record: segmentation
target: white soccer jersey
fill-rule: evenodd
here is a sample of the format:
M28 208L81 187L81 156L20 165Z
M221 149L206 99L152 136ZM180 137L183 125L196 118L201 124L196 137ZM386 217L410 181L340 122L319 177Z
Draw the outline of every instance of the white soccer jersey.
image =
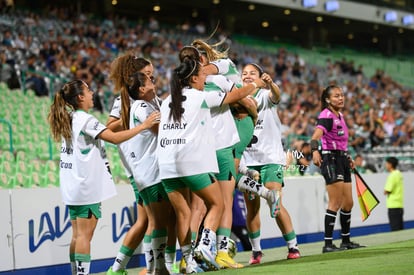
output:
M244 159L247 166L251 166L269 164L277 164L286 165L286 156L283 149L281 133L281 123L277 113L277 109L276 104L272 102L269 96L270 90L266 89L260 89L254 96L258 104L258 119L251 142L246 148L243 154Z
M242 86L242 82L240 74L238 71L236 66L231 59L227 58L222 58L224 59L220 59L210 62L210 63L215 65L218 69L218 74L222 75L229 79L231 81L236 84L237 88Z
M147 187L151 186L160 182L158 164L156 155L157 137L151 130L147 129L130 139L126 142L124 142L122 149L127 163L130 168L139 191L140 191ZM151 113L152 113L158 109L144 100L137 100L131 105L129 127L133 128L143 123Z
M218 173L218 167L216 153L215 138L216 134L212 127L210 108L220 106L225 97L225 93L213 92L202 92L195 89L185 88L182 90L185 97L182 106L184 111L181 122L175 122L169 118L170 112L170 108L171 96L168 96L161 106L161 122L159 128L157 152L161 179L172 178L195 175L205 173Z
M121 105L122 103L121 96L118 96L114 101L113 105L109 114L109 116L114 117L120 119L121 117ZM133 104L135 100L133 98L129 97L130 103L131 106Z
M107 159L103 141L96 137L107 128L102 124L93 116L83 111L77 111L73 113L72 122L72 144L66 144L65 140L62 141L60 165L60 188L63 200L66 205L81 205L97 203L116 195L116 189L111 175L109 163Z
M119 96L116 98L115 99L112 108L109 115L112 117L114 117L120 119L121 117L121 97Z
M215 131L216 141L216 148L217 150L229 147L235 144L240 141L236 126L228 103L221 106L210 108L212 118L213 126L213 130ZM234 86L234 83L229 80L225 77L221 75L208 75L206 81L204 89L207 92L213 91L217 92L230 92Z
M127 163L126 158L124 154L125 150L128 150L128 144L127 146L128 140L117 145L121 161L125 169L125 172L128 178L132 176L132 172ZM112 108L110 112L110 117L113 117L119 119L121 118L121 105L122 101L120 96L118 96L114 101ZM130 104L131 106L134 102L134 98L133 100L130 96Z

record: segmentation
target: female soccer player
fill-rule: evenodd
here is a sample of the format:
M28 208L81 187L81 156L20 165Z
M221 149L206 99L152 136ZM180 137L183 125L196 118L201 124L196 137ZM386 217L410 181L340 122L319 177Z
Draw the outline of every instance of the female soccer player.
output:
M125 54L118 57L111 63L110 78L113 81L115 90L120 92L121 95L115 99L107 124L108 127L115 131L129 128L129 120L130 106L134 103L134 99L130 97L128 90L129 84L132 76L138 72L144 73L147 77L153 81L153 75L154 69L152 63L148 60L144 58L129 54ZM126 161L126 156L123 150L128 148L128 142L120 144L118 148L121 159L125 168L126 173L130 179L136 199L138 212L138 219L131 227L127 233L112 266L108 270L107 274L123 274L125 268L138 245L144 240L143 245L147 270L154 270L154 265L152 247L151 243L152 225L148 223L148 217L143 205L143 201L139 193L137 186L132 175L132 171ZM170 268L175 260L176 242L175 230L168 230L169 235L166 256L167 267ZM171 228L174 228L175 217L171 212L170 219ZM158 98L151 99L153 105L158 105Z
M115 133L103 125L94 117L87 113L93 106L93 93L89 88L86 83L80 80L75 80L65 84L55 95L48 117L53 138L57 141L62 141L60 175L60 187L63 201L69 208L72 227L72 239L69 250L72 269L72 274L89 274L91 258L90 253L90 243L101 212L100 208L101 202L115 195L116 191L104 147L103 140L116 144L127 140L142 131L151 127L158 122L159 115L151 115L143 124L125 131Z
M286 158L282 144L280 127L281 123L277 113L277 104L280 99L280 91L278 86L274 83L269 75L263 72L260 66L256 64L248 64L243 68L242 75L243 85L248 85L253 81L260 79L264 80L267 85L265 89L257 89L252 94L258 104L258 121L255 127L253 137L243 154L246 165L250 168L260 172L260 181L268 188L276 191L280 193L284 184L283 177L283 170L286 163ZM260 198L248 199L246 196L247 218L247 226L252 246L252 256L250 260L250 264L259 264L262 256L260 244ZM281 198L277 205L271 205L271 217L275 218L276 222L282 233L288 247L288 259L294 259L300 257L296 236L289 213L283 205Z
M215 142L215 134L212 126L210 109L234 102L244 97L256 87L264 83L259 79L250 85L248 89L241 89L237 91L228 93L216 92L203 93L206 76L200 63L196 60L185 57L181 64L174 71L171 83L171 94L163 103L161 107L161 118L158 149L161 178L177 216L177 235L187 266L187 273L194 271L194 261L191 254L190 209L186 200L188 188L199 196L206 204L208 210L205 220L200 242L197 249L203 259L211 267L218 270L219 266L216 261L216 233L223 211L223 202L222 193L213 174L218 172Z

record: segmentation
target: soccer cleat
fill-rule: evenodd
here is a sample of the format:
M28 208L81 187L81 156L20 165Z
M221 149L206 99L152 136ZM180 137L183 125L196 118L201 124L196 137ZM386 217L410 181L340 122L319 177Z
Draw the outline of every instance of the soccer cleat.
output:
M264 254L260 251L252 251L252 255L249 261L249 263L250 265L259 264L261 263L261 259L263 255Z
M221 268L225 269L226 268L230 268L234 269L239 268L243 268L243 265L238 263L233 259L230 257L228 253L223 251L219 251L215 260Z
M280 200L281 196L280 195L280 191L276 190L270 190L270 191L272 194L268 200L267 198L267 202L268 204L270 209L270 213L272 218L276 218L280 211Z
M112 268L112 266L107 270L106 275L126 275L129 273L125 270L113 271Z
M260 173L257 171L253 169L247 169L246 176L247 176L252 179L256 181L257 182L259 181L260 177Z
M234 240L230 238L229 237L228 253L231 258L234 258L237 252L237 246Z
M349 243L341 243L340 248L341 248L345 250L351 249L355 249L364 247L366 247L357 243L351 242L347 242Z
M288 252L287 259L297 259L301 257L299 249L295 248L289 248Z
M325 253L336 252L345 250L343 248L339 248L337 247L333 244L331 245L327 245L323 247L322 252L323 253Z
M185 272L181 272L184 274L199 273L204 272L204 271L197 263L194 259L188 263L186 263L186 267Z
M195 259L198 265L202 270L206 272L211 270L210 268L203 260Z
M179 269L180 273L184 274L186 271L186 263L184 257L182 257L179 265Z
M217 263L215 259L216 259L215 254L208 246L204 245L199 245L195 250L196 257L201 260L208 265L209 269L212 270L219 270L220 268L219 264Z
M180 271L180 263L176 262L175 262L172 267L170 271L169 269L170 274L182 274L184 273ZM167 268L168 270L168 267ZM185 269L184 270L185 272Z

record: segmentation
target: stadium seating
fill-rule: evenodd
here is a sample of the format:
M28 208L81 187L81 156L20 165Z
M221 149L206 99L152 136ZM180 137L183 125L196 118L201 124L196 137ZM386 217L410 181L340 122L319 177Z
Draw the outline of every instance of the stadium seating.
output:
M50 104L50 99L46 97L40 98L35 96L33 92L29 91L25 93L20 90L10 90L2 83L0 83L0 97L2 105L0 118L9 121L12 126L11 132L12 142L12 148L10 148L10 136L8 128L5 123L0 123L0 188L15 188L20 187L25 188L38 187L59 186L59 171L58 166L60 150L60 144L53 141L50 135L46 117ZM107 150L112 153L108 154L113 173L113 177L117 183L121 183L128 182L120 160L116 146L107 143ZM106 122L108 114L93 113L102 123Z
M5 83L0 83L0 136L1 186L8 188L38 186L42 187L58 185L58 170L55 166L58 162L60 145L52 140L49 133L49 127L46 119L51 103L50 98L36 96L33 90L28 89L24 91L9 89ZM321 81L320 85L326 85L329 79L324 69L328 58L333 61L344 58L355 61L355 65L362 65L366 78L373 75L378 68L384 70L396 80L406 86L414 87L414 63L410 60L403 60L395 58L384 57L374 53L365 53L345 48L332 48L328 49L316 47L309 49L302 48L295 44L282 41L264 41L250 36L233 34L231 38L231 50L240 54L247 51L258 59L264 56L274 56L278 48L285 48L291 53L297 53L308 65L318 68L318 76ZM392 155L396 156L401 160L401 164L404 169L414 168L414 151L409 145L403 148L387 147L375 147L372 151L364 152L367 161L376 165L379 170L383 169L384 157ZM39 23L31 26L21 25L11 27L14 32L20 31L34 36L39 50L42 42L47 40L47 26L52 23L56 31L62 33L71 23L56 19L52 21L40 18ZM124 169L120 161L116 146L107 143L107 152L114 178L117 183L128 182ZM52 95L55 87L60 86L68 76L61 72L53 74L46 70L45 64L37 64L36 73L44 76ZM26 61L30 52L25 49L17 49L13 51L7 50L7 54L15 61L18 74L24 76ZM187 44L197 37L193 34L187 34L167 29L162 36L173 41L179 41L183 44ZM107 97L103 98L106 111L110 108L112 93L109 89L103 91ZM355 79L348 75L342 74L337 77L338 83L345 83ZM108 113L93 112L95 116L103 123L107 121ZM286 144L290 145L293 140L309 140L307 136L289 136ZM16 22L23 19L0 15L3 21ZM176 56L173 52L165 58L171 66L176 60ZM19 80L22 87L26 87L24 77ZM113 33L113 29L102 26L108 33ZM290 171L286 175L297 175L297 171ZM158 61L154 58L155 68ZM352 148L348 148L354 156Z

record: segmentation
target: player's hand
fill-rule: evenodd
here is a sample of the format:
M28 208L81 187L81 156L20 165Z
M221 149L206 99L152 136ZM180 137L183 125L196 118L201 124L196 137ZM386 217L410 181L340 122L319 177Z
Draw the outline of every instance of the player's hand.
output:
M256 84L258 88L263 88L267 86L267 84L264 80L260 79L257 79L253 81L256 83Z
M350 157L352 156L348 156L348 160L351 168L353 170L355 168L355 164L352 158Z
M156 112L151 113L147 118L142 124L145 129L148 129L152 127L153 125L161 123L160 122L161 115L159 111L154 111Z
M263 73L262 77L261 75L261 79L266 83L266 87L269 88L270 88L270 86L273 82L273 81L270 75L266 73Z
M313 151L312 154L312 159L314 163L317 167L320 167L323 161L322 162L321 153L320 155L319 151Z

